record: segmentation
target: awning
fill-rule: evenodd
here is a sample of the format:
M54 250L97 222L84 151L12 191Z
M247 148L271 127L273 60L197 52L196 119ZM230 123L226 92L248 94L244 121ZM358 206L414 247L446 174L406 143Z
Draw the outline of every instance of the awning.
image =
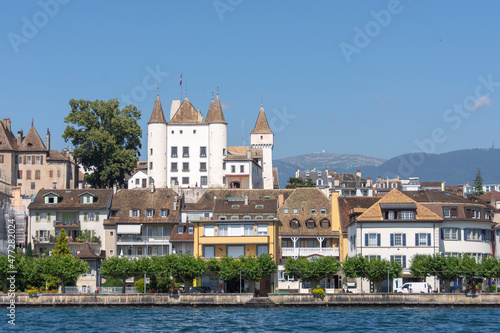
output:
M117 234L141 234L141 225L132 225L118 224L117 227Z

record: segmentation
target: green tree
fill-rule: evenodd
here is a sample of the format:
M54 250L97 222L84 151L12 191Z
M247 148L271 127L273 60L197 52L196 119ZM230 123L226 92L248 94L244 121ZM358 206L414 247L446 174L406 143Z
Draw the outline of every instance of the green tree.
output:
M310 282L312 288L316 287L319 283L321 279L326 278L324 277L335 275L340 269L341 265L337 258L330 256L326 256L322 257L318 257L311 260L306 259L308 263L306 263L305 268L303 279Z
M478 197L484 194L485 193L483 189L483 178L482 178L480 169L477 170L476 176L472 183L473 186L472 191L474 196Z
M8 290L10 290L11 281L12 281L18 289L18 280L17 282L18 276L22 276L22 272L18 271L20 258L18 255L11 255L11 257L4 255L0 255L0 279L3 285L3 293L7 293ZM8 273L8 272L17 271L17 274ZM9 280L12 276L15 276L13 280Z
M500 276L500 262L498 258L491 257L489 258L484 258L481 263L479 269L478 275L487 279L492 279L497 277Z
M32 248L32 243L30 242L29 241L26 249L26 258L31 258L33 257Z
M380 259L376 258L369 261L366 272L366 277L376 286L378 291L382 291L382 281L386 280L389 273L389 279L397 278L401 275L402 267L400 263L396 261L389 261L385 259Z
M427 255L419 254L415 254L417 255L414 255L411 262L412 262L410 269L411 274L416 277L426 277L431 275L432 269L430 257Z
M65 141L70 141L75 148L73 154L77 162L83 165L85 169L92 172L87 179L91 186L95 188L111 188L115 183L122 187L125 183L125 176L131 173L136 166L140 153L142 131L138 123L142 113L135 106L130 105L120 109L118 100L103 101L99 100L93 101L70 99L71 110L64 122L68 124L63 134Z
M189 292L192 282L195 278L200 276L204 274L207 268L205 260L199 257L195 257L192 255L182 253L178 255L171 257L176 259L172 263L172 276L178 281L182 281L184 284L184 292Z
M351 278L356 278L358 277L363 278L367 277L366 273L368 268L369 263L368 259L363 256L359 254L353 257L347 257L342 264L342 269L346 277Z
M25 290L31 287L41 288L45 287L45 282L49 279L48 275L44 274L39 260L32 257L21 257L19 263L20 267L16 270L18 271L16 282L18 285L19 290Z
M136 275L138 271L137 269L136 260L125 257L110 257L103 261L101 265L101 273L103 276L110 277L118 278L122 280L122 293L125 293L125 282L127 278L131 277Z
M286 186L287 189L294 189L298 187L315 187L315 185L311 178L307 178L306 180L302 179L303 178L290 177Z
M76 258L70 255L53 255L50 257L44 257L37 259L41 265L42 272L45 274L50 275L57 278L61 280L61 292L65 294L65 285L68 283L72 283L76 282L77 278L81 275L89 270L89 266L88 263L78 258Z
M429 257L431 270L431 275L437 277L439 280L444 281L445 285L444 291L450 291L450 282L460 277L461 273L460 261L457 257L449 256L443 256L439 254L435 254Z
M230 280L239 276L239 270L241 266L241 265L240 261L230 256L224 256L220 259L219 264L219 270L218 275L225 281L226 281Z
M68 247L68 242L67 235L64 229L61 229L60 233L59 234L56 239L55 248L53 252L51 253L54 255L71 255L71 253Z
M465 254L459 261L459 265L462 277L463 277L465 282L469 287L469 288L473 288L475 285L475 281L478 276L478 272L481 266L477 263L475 258L467 254Z

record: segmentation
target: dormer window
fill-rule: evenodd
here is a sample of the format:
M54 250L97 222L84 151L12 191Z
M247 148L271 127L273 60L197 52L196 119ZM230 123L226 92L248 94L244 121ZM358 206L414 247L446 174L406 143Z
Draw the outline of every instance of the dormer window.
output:
M329 229L330 227L330 223L328 219L323 219L321 222L321 228L324 229Z
M296 219L294 219L290 221L290 228L293 229L299 229L300 225L298 220Z
M89 195L85 195L84 197L83 195L83 204L90 204L94 202L94 197Z
M315 227L315 221L313 219L309 219L308 221L307 219L306 226L309 229L314 229Z
M240 205L238 204L234 204L230 207L233 209L239 209L240 207Z
M51 195L49 196L45 196L44 199L44 203L47 204L57 204L59 201L59 197L55 195Z
M152 209L147 209L146 212L146 217L151 218L154 216L154 210Z
M164 217L162 218L168 217L168 209L161 209L160 213L160 217Z
M401 219L414 219L415 217L415 212L413 211L401 211Z
M264 205L262 204L258 204L254 207L257 209L263 209L264 207Z
M139 217L140 215L140 210L136 209L132 209L131 211L130 209L130 217Z

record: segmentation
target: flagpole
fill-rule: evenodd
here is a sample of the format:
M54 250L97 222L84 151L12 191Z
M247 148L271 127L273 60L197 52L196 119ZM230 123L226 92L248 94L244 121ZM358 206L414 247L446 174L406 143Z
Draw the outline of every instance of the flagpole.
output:
M182 104L182 73L181 71L180 82L180 100Z

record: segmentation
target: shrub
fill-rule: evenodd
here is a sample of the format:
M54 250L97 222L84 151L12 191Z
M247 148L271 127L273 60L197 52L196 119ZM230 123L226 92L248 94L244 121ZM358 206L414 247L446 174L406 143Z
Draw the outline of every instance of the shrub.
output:
M319 295L319 297L323 298L324 296L325 290L318 285L315 289L313 289L312 293L315 295Z
M30 296L32 296L38 294L38 292L39 290L35 288L32 288L28 290L29 297Z

